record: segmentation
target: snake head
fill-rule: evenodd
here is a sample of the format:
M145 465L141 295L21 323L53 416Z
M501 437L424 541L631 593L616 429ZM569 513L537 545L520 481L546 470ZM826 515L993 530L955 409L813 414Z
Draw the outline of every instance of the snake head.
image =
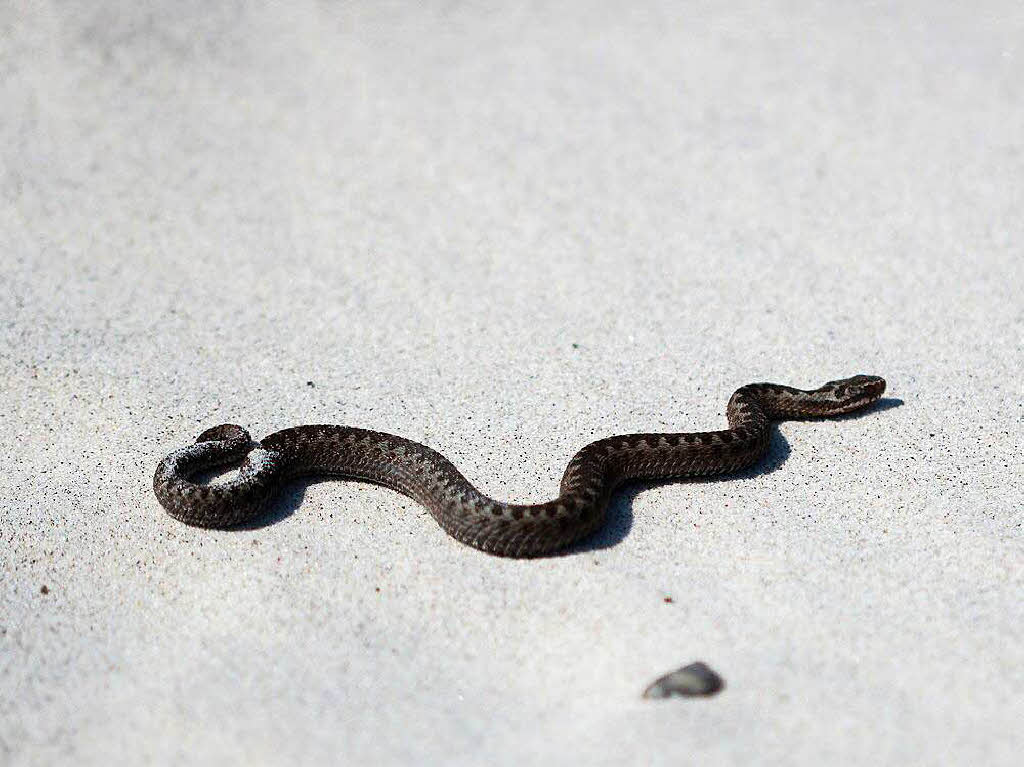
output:
M866 375L857 375L852 377L827 382L815 392L828 407L830 415L850 412L861 408L879 399L886 389L886 382L882 377Z

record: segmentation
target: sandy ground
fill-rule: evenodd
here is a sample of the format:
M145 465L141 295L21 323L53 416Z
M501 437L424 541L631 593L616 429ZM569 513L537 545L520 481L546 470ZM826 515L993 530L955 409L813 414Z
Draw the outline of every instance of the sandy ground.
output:
M0 498L0 762L290 764L1011 764L1024 748L1024 543L1021 464L1024 261L1024 11L1019 3L756 3L572 4L516 10L450 4L31 3L17 0L0 11L0 373ZM241 422L258 435L298 423L345 423L394 432L439 448L490 495L546 501L574 449L613 432L719 429L730 392L755 379L809 386L859 371L888 377L889 399L861 418L782 425L764 467L731 480L643 487L616 498L607 531L567 556L525 562L496 559L451 541L415 503L384 489L335 481L295 485L263 527L226 533L188 529L161 511L149 484L158 458L216 422ZM644 702L639 694L657 675L699 659L723 674L728 687L715 698Z

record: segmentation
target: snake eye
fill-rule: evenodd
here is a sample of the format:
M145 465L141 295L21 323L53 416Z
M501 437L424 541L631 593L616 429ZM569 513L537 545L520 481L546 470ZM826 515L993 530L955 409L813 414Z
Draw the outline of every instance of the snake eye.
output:
M841 399L845 398L848 392L849 387L845 386L837 386L834 393L837 399Z

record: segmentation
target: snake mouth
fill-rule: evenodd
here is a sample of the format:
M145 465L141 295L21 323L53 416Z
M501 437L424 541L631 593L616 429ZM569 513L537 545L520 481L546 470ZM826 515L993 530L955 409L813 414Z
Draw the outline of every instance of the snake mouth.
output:
M877 400L884 394L887 385L885 379L881 378L876 378L867 384L867 391L865 395L866 403L869 403Z
M848 402L833 411L834 414L847 414L864 408L876 401L877 397L869 397L865 396Z

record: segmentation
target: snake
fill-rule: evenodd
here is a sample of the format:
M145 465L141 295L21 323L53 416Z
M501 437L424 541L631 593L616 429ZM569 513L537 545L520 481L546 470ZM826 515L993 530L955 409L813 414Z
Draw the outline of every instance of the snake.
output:
M703 477L736 472L756 464L768 451L772 422L838 416L865 408L879 399L887 387L884 378L857 374L807 391L773 383L750 383L733 392L725 410L729 429L705 432L626 434L599 439L581 448L570 460L561 479L558 498L541 504L511 504L492 499L480 491L444 456L432 448L392 434L340 425L305 425L279 430L256 442L242 425L222 424L203 431L191 445L173 451L159 462L153 480L154 493L165 510L178 521L196 527L225 529L258 522L265 515L269 503L288 481L305 476L333 476L378 484L408 496L426 508L444 530L455 539L490 554L516 558L545 556L565 549L601 529L612 494L625 483ZM239 466L235 476L218 482L198 481L197 474L230 464Z

